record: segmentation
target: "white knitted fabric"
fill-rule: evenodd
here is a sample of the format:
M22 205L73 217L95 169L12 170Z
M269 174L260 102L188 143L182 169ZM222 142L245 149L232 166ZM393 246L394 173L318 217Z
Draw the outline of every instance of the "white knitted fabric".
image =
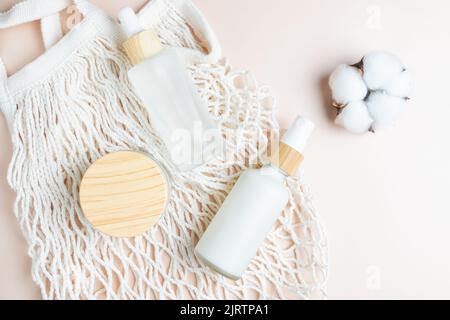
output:
M256 83L248 73L232 70L226 63L219 61L220 47L203 17L189 1L153 0L141 13L142 21L148 26L153 26L166 44L179 48L192 64L190 70L200 93L227 138L228 153L235 152L233 161L212 163L189 173L181 173L170 163L163 147L152 129L147 113L132 91L127 76L129 64L120 47L122 36L113 21L84 1L77 1L85 17L79 25L38 59L8 79L0 77L0 106L8 121L14 149L8 177L11 186L17 194L15 212L28 242L33 276L45 299L291 299L320 298L324 296L328 268L326 239L307 190L300 178L290 178L287 186L290 191L289 204L241 281L234 282L216 274L199 261L194 254L194 246L223 201L241 172L248 167L249 155L266 152L269 142L267 132L278 130L270 91ZM78 202L78 189L82 175L95 160L107 153L120 150L133 150L145 152L161 163L169 174L172 191L167 210L158 224L142 236L132 239L112 238L94 230L83 215ZM11 23L12 12L30 8L16 8L0 15L0 27ZM15 21L26 22L29 17ZM41 1L29 0L37 5Z

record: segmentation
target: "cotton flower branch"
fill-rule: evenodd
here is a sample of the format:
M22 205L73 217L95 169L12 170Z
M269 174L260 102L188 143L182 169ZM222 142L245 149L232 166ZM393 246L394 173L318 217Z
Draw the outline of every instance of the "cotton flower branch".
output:
M329 82L333 97L333 105L338 111L335 123L353 133L363 134L370 131L374 132L391 125L399 118L406 108L407 102L410 98L412 90L412 78L410 73L399 59L390 53L382 52L372 52L364 57L360 62L354 65L339 65L330 77Z

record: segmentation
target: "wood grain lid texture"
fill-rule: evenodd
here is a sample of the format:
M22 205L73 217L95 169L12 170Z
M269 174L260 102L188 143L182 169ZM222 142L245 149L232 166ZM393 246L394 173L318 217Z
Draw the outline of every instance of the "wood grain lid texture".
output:
M130 152L118 152L109 154L95 162L87 171L82 180L80 188L80 203L84 214L94 228L108 235L118 237L132 237L140 235L149 230L159 219L165 209L168 197L168 184L162 169L152 160L142 153Z

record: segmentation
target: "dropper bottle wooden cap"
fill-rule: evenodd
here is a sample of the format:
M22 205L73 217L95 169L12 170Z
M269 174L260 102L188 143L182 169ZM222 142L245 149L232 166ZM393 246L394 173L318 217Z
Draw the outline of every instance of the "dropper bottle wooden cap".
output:
M276 164L282 171L291 176L295 174L300 166L304 158L303 153L306 147L308 139L314 130L315 126L311 121L303 117L299 116L283 137L279 147L278 160Z
M125 7L119 11L118 16L120 23L125 34L129 39L123 43L123 47L132 64L136 65L143 61L152 57L161 52L164 48L156 32L152 29L144 30L135 12L130 7Z

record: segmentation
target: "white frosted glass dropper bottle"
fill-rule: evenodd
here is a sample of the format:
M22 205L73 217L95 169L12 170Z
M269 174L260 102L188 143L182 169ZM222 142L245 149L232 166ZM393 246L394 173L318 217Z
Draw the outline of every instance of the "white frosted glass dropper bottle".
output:
M233 280L238 280L242 275L254 257L282 211L287 204L289 196L285 183L286 177L295 174L303 159L303 153L308 139L314 128L314 124L305 118L299 117L284 136L280 145L278 164L267 165L261 169L251 169L244 172L239 179L197 245L195 251L198 257L214 270Z
M147 109L150 115L153 127L165 144L171 156L173 162L182 170L189 170L220 156L221 145L222 141L216 125L208 111L206 105L199 96L183 60L174 49L163 46L154 29L144 30L135 12L130 8L123 8L118 15L123 31L129 38L123 45L130 60L134 66L129 70L128 75L136 93Z

